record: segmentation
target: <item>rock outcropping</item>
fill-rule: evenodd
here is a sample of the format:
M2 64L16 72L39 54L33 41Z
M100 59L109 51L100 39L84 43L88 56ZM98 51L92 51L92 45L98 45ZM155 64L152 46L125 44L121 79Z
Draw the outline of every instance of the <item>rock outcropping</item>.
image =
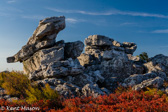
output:
M11 57L7 58L7 62L11 63L14 62L22 62L24 67L24 71L34 83L44 86L47 83L55 90L61 94L68 97L72 95L78 96L81 95L89 96L91 95L95 97L99 95L112 93L119 84L127 87L131 85L134 90L139 90L144 88L148 86L154 86L152 87L162 88L163 82L167 80L168 70L168 57L163 55L158 55L152 58L148 62L144 62L139 58L132 55L138 46L134 43L130 42L125 42L121 43L111 38L105 36L99 35L92 35L85 39L85 52L82 53L84 46L83 42L79 41L71 42L64 42L64 40L59 41L55 41L58 33L65 28L65 19L64 15L59 17L53 17L44 19L40 21L39 25L30 38L28 42L18 53Z

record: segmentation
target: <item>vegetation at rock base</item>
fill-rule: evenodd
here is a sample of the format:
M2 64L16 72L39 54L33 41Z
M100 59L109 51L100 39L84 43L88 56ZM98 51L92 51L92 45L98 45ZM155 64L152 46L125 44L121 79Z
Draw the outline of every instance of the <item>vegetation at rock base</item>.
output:
M12 94L18 96L20 95L20 97L22 93L25 98L20 99L16 102L9 102L3 99L0 100L0 106L21 107L21 106L32 107L39 107L41 112L42 111L55 112L113 112L115 111L120 112L118 111L125 112L164 112L168 111L168 95L160 90L158 90L154 88L145 88L148 90L134 91L130 88L118 87L115 92L109 95L98 96L97 98L89 97L78 97L69 99L65 99L63 98L56 92L51 89L48 84L44 87L41 87L40 89L36 86L31 86L29 81L24 76L20 77L21 73L16 72L12 72L10 73L0 73L0 78L1 86L6 87L5 89L9 91L9 88L13 90L8 93L17 92L19 95L15 94ZM16 83L16 79L21 80ZM23 92L21 89L21 88L27 91ZM32 112L34 111L38 111L40 110L32 110ZM21 86L23 87L17 87L16 89L16 86ZM15 86L12 86L12 84L15 85ZM25 111L23 110L19 109L22 111ZM15 78L12 80L10 79ZM165 85L167 85L166 82ZM7 108L6 111L8 111ZM24 83L25 80L25 85ZM14 110L17 111L19 110Z
M40 87L39 89L38 85L36 85L32 86L30 81L25 74L24 76L23 73L19 72L13 72L15 71L8 73L0 73L0 86L6 90L7 90L7 94L14 96L20 97L24 97L25 98L27 102L31 103L39 100L48 100L52 99L53 100L57 100L59 96L57 92L50 88L51 87L47 84L46 83L45 87Z
M22 95L24 96L26 95L25 90L28 89L29 85L30 87L30 82L26 76L19 72L13 72L15 71L8 73L1 73L0 76L0 83L1 81L0 86L5 89L6 89L8 94L16 96L18 96L18 97Z
M145 52L143 52L139 55L137 55L140 59L146 62L150 61L149 60L148 54Z

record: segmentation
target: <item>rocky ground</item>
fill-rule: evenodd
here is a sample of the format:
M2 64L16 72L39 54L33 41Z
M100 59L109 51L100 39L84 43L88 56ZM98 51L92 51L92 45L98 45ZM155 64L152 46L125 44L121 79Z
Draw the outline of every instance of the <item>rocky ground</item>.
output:
M136 56L133 56L133 54L137 48L137 44L130 42L125 42L121 43L111 38L105 36L99 35L90 35L84 40L84 44L80 41L70 42L66 42L63 40L55 42L58 33L65 28L65 19L64 15L59 17L52 17L41 20L37 28L29 39L26 45L24 45L20 51L13 56L6 59L8 63L18 62L22 62L24 67L24 72L29 75L29 79L32 80L32 84L36 83L40 85L43 85L47 83L55 90L66 97L73 96L82 96L80 95L97 97L99 95L108 94L113 92L118 85L121 85L126 87L131 86L133 90L140 90L146 87L154 87L162 90L167 92L167 88L163 87L164 81L167 81L168 69L168 57L161 54L155 56L145 61ZM83 53L83 48L85 50Z

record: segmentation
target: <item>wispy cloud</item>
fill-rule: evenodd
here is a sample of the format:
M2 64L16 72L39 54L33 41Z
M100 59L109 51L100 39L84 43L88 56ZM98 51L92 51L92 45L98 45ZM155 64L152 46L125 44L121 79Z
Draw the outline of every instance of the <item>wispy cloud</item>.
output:
M0 7L0 11L4 13L4 12L13 13L22 13L24 11L18 8L12 7Z
M128 22L123 22L125 23L121 23L120 26L124 26L131 25L138 25L136 23Z
M12 4L10 3L14 3L18 0L8 0L7 3Z
M101 12L91 12L80 10L67 10L52 8L47 8L45 9L51 10L56 12L65 13L76 13L80 14L91 15L95 16L98 15L103 15L101 16L105 15L103 16L114 15L124 15L133 16L148 17L164 18L168 19L168 15L158 14L147 13L141 12L136 12L124 11L116 10L112 10Z
M24 15L20 17L26 19L27 19L40 20L46 18L46 16L38 15Z
M66 22L76 24L74 23L82 22L86 22L86 20L82 19L69 18L66 18Z
M7 17L9 17L11 15L7 13L0 12L0 16Z
M151 32L153 33L168 33L168 29L164 29L160 30L155 30Z
M74 23L78 22L76 19L72 18L66 18L66 21L70 23Z

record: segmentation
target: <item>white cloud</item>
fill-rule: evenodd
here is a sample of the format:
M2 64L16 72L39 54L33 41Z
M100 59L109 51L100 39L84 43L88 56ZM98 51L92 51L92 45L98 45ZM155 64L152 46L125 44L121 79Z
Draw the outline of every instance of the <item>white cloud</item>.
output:
M14 3L18 0L8 0L7 3L12 4L10 3Z
M76 24L74 23L81 22L86 22L86 20L82 19L69 18L66 18L66 22Z
M90 12L79 10L64 10L53 8L47 8L45 9L51 10L56 12L65 13L75 13L89 15L94 15L92 16L97 15L126 15L133 16L148 17L153 17L160 18L164 18L168 19L168 16L167 15L159 14L146 13L142 12L133 12L125 11L115 10L111 10L104 12Z
M66 21L70 23L74 23L78 22L76 19L72 18L66 18Z
M155 30L151 32L153 33L168 33L168 29L165 29L161 30Z

